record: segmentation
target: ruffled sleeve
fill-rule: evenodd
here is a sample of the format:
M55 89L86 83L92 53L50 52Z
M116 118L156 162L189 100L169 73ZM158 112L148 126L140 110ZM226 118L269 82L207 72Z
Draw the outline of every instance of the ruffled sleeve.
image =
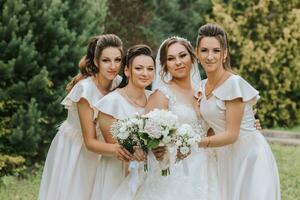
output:
M233 75L227 79L222 85L217 88L212 92L214 96L218 99L222 101L226 101L233 100L237 98L242 98L242 101L249 104L254 105L260 97L258 91L254 88L245 80L241 77L237 75Z
M94 119L96 119L98 114L98 112L95 108L94 105L102 96L95 86L94 86L92 81L90 78L86 78L86 79L79 81L72 89L66 97L65 97L61 103L61 104L65 106L66 109L69 109L73 107L76 107L76 103L80 101L81 98L83 98L87 101L94 112Z
M95 109L96 109L101 112L111 116L115 118L116 119L123 119L125 115L127 117L126 106L122 104L123 101L121 100L124 100L119 98L123 98L122 96L118 95L117 91L114 91L104 97L95 104L94 105Z

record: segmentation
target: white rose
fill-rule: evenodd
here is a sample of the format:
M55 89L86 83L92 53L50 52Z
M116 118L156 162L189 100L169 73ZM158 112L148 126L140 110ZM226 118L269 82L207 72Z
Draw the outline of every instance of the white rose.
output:
M164 136L162 142L166 144L170 143L171 141L171 137L167 136L165 138Z
M190 150L188 147L184 146L185 147L180 147L180 153L184 155L188 154Z
M177 140L175 144L177 146L181 146L182 144L183 143L179 140Z

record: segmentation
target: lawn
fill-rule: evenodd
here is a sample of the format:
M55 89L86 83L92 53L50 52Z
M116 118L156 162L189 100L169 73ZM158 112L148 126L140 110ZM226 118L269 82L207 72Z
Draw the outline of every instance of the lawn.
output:
M273 143L272 148L278 164L280 175L282 195L282 200L294 200L300 197L300 147L290 146L285 146L274 144ZM23 179L18 178L14 176L8 176L1 178L0 189L0 200L32 200L37 199L38 188L42 170L40 166L38 169L30 173L27 178Z

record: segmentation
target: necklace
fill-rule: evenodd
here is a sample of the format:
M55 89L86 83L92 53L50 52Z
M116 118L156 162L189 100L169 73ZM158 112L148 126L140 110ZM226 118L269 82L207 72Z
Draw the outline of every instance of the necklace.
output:
M126 91L126 86L124 89L123 87L124 94L125 94L127 98L130 102L131 103L138 107L144 108L147 104L147 100L148 100L146 95L145 92L143 93L146 101L145 102L142 106L140 103L137 103L137 100L131 96L127 94L129 93Z
M214 90L221 82L226 74L228 73L224 72L221 76L216 82L216 83L212 85L210 89L208 89L209 87L207 83L205 86L205 94L207 99L211 97L212 95L212 93Z

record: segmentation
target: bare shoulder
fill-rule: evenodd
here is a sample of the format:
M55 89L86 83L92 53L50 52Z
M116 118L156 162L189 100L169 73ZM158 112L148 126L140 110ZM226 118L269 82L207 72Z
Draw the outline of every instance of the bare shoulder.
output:
M150 95L150 96L148 100L147 107L146 105L145 111L146 113L156 108L161 109L168 109L169 100L161 91L157 90Z

